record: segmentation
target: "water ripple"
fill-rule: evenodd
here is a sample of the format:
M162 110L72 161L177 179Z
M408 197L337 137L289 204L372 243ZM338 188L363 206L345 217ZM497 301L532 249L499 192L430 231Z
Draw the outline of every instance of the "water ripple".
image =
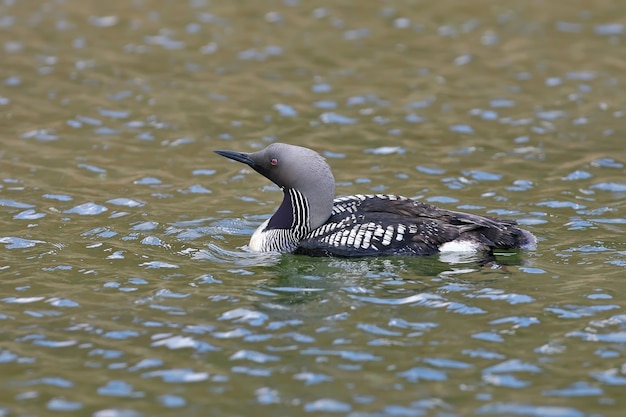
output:
M575 417L617 414L624 408L626 315L621 296L626 262L622 134L626 111L621 104L626 77L620 66L625 31L623 2L594 2L592 13L580 11L580 2L541 2L541 7L487 0L472 8L458 2L422 2L417 16L413 2L345 2L312 5L300 0L272 2L166 2L134 2L132 14L96 14L93 9L55 0L37 10L6 0L0 22L6 36L1 45L10 64L0 67L6 136L0 154L5 174L0 179L0 209L4 212L0 242L3 402L0 415L80 414L95 417L135 417L153 415L343 415L350 417L458 416L467 415ZM375 191L396 192L458 209L511 218L531 227L541 241L536 251L497 254L497 261L468 257L338 259L255 253L245 246L253 232L279 203L280 191L247 168L211 154L210 149L256 150L275 140L314 147L331 163L341 194ZM42 48L42 33L67 47Z
M486 298L492 300L502 300L507 302L513 305L521 303L530 303L535 301L534 298L527 295L519 294L507 294L502 290L489 288L485 288L477 291L473 294L467 294L464 296L471 298Z
M366 352L351 351L345 350L337 350L314 348L303 349L300 353L303 355L330 356L335 356L355 362L362 362L379 361L383 358Z
M141 374L141 378L159 378L163 380L163 382L170 383L192 383L205 381L209 379L210 375L206 372L194 371L193 369L185 368L175 368L171 369L157 370Z
M359 120L352 118L335 113L331 112L327 112L323 113L319 116L321 121L326 124L354 124Z
M328 398L325 398L310 402L304 405L304 411L309 412L340 413L349 412L352 408L350 404L333 399Z
M410 382L429 381L445 381L447 378L447 374L443 371L438 370L431 368L418 366L402 372L398 372L398 376L406 379Z
M200 260L216 262L223 264L233 264L239 266L271 266L280 262L282 255L278 253L271 252L265 253L255 252L231 251L214 244L210 243L206 245L207 249L198 250L189 248L182 253L189 256L195 260Z
M34 246L38 244L42 244L47 242L36 240L25 239L17 237L8 236L6 237L0 237L0 244L5 244L5 248L10 249L18 249L29 248Z
M461 314L471 315L478 314L483 314L487 312L479 307L471 307L461 303L448 301L444 297L434 294L422 293L406 297L395 299L383 299L376 297L371 297L351 295L349 296L353 299L369 303L385 305L400 305L409 304L412 306L422 306L436 309L441 308Z
M480 415L485 414L489 415L493 414L500 415L518 415L542 417L585 417L586 414L574 408L569 407L553 406L529 405L529 404L510 402L500 402L496 403L486 404L477 408L475 412Z
M266 354L250 350L241 350L230 356L229 360L247 360L258 363L274 362L280 360L280 356Z
M605 394L601 388L592 386L585 382L577 382L566 388L558 389L543 390L542 395L546 396L569 397L597 396Z
M64 213L72 214L87 215L97 215L108 211L107 207L97 204L93 202L89 202L74 207L70 209L64 211Z

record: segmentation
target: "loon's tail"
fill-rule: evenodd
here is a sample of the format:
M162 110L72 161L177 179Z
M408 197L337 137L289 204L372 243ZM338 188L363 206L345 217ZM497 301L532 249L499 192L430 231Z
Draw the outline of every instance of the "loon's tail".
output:
M526 230L522 229L518 229L520 230L522 234L520 248L526 250L532 250L536 249L537 245L537 240L535 236L530 232Z

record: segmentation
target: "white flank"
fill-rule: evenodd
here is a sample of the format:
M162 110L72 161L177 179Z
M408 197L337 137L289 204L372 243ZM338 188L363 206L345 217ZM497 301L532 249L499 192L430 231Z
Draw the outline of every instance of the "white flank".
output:
M439 246L439 252L476 252L480 246L477 242L474 242L466 240L456 240L447 242Z

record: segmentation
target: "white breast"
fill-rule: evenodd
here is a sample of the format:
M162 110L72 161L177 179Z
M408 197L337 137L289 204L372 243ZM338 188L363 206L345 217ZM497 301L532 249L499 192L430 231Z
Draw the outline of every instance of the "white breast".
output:
M264 249L267 245L265 242L267 235L263 234L263 232L267 226L270 219L268 219L260 225L255 231L251 237L249 244L250 249L260 252L267 251Z

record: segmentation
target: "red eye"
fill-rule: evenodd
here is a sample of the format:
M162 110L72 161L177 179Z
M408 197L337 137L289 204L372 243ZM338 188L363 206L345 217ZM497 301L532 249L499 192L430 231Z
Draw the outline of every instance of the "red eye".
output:
M278 165L278 160L276 158L272 158L270 162L271 165L274 166Z

